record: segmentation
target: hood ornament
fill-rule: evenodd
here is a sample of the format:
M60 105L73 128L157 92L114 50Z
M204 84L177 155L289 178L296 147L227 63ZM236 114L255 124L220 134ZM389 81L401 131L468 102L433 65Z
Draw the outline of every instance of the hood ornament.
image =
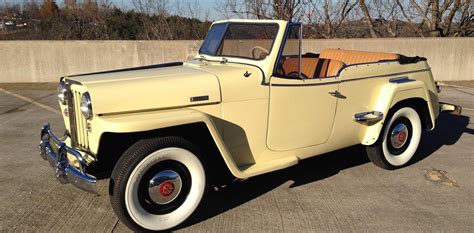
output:
M247 71L243 74L245 77L249 77L252 73L250 73Z

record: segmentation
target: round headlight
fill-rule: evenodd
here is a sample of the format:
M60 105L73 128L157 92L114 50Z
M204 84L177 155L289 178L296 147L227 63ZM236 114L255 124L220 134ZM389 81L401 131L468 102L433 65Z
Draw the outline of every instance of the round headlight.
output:
M91 100L90 96L88 92L86 92L82 94L81 101L81 111L85 118L87 119L91 119L93 115L92 109Z
M58 84L57 90L58 92L58 100L59 100L61 104L66 104L67 100L67 91L64 80L61 79L59 83Z

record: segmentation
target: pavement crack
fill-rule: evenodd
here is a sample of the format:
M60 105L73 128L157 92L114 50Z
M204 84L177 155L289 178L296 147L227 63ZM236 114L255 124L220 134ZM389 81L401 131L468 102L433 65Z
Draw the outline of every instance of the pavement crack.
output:
M119 220L118 218L114 226L111 231L113 233L117 227L119 222Z

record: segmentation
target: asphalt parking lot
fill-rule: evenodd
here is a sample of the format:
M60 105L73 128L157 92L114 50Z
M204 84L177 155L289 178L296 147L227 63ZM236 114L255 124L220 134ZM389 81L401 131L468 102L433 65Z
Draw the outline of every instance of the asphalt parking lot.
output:
M465 232L474 230L474 123L474 88L462 87L444 87L440 96L442 101L461 105L465 108L461 116L443 114L438 118L436 130L425 133L416 158L412 165L395 171L382 170L368 162L363 146L356 146L303 161L291 168L231 184L225 188L209 194L206 208L201 212L186 226L178 231L219 232L255 231L276 232L352 231L442 231ZM99 180L99 196L83 192L70 185L60 185L53 176L53 169L38 154L39 130L43 123L50 122L57 133L64 130L61 116L57 111L57 100L54 85L0 85L0 231L104 232L109 231L122 232L129 231L116 217L110 205L107 192L108 180Z

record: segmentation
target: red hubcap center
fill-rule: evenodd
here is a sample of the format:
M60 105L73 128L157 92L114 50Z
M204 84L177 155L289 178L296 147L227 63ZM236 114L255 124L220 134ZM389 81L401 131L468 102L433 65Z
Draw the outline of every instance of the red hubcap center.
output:
M402 142L404 141L406 137L406 133L404 132L400 132L398 136L399 141Z
M163 196L168 196L172 194L174 190L174 184L170 181L166 181L159 185L160 194Z

